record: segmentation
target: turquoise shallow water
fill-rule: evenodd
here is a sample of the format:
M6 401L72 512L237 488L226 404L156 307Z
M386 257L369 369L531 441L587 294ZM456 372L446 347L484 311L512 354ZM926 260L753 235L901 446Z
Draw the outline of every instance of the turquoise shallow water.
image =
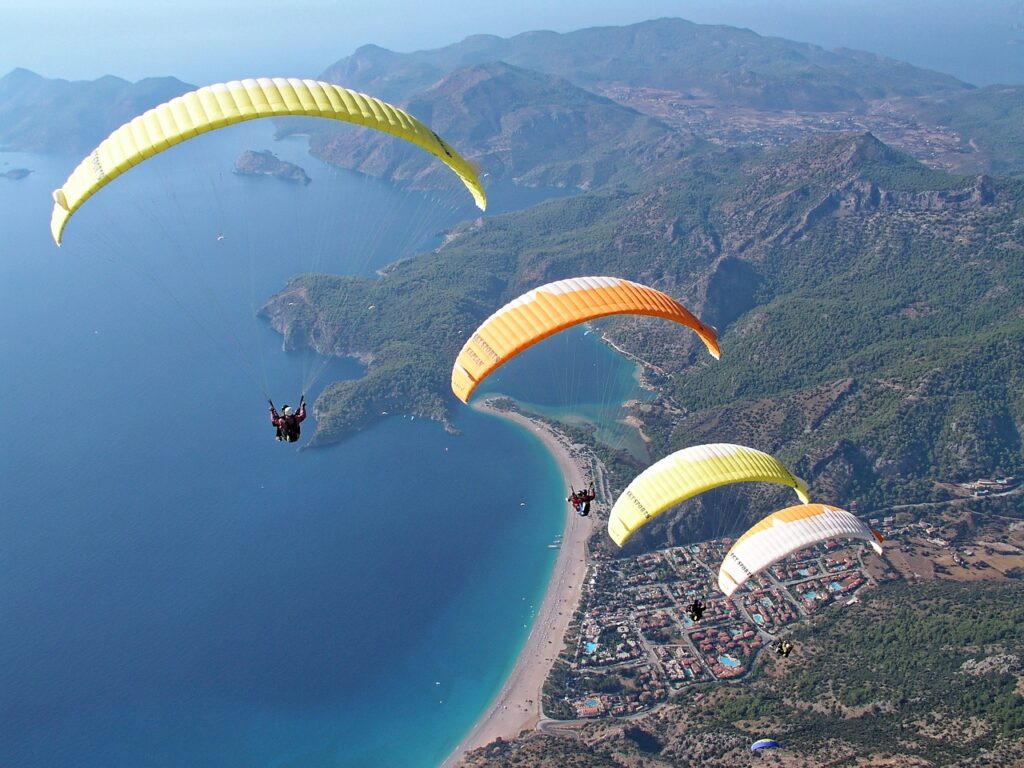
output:
M627 451L643 461L650 460L647 448L639 432L624 421L626 413L622 405L628 400L648 400L652 394L639 385L636 368L602 342L598 331L588 325L572 328L542 342L504 365L480 386L478 395L508 395L514 397L523 409L563 423L594 429L597 438L614 449Z
M75 216L58 251L48 238L49 194L74 162L1 154L0 161L36 171L21 182L0 181L0 313L0 400L17 414L15 431L0 446L0 660L0 764L18 768L152 766L304 768L437 765L463 736L500 686L524 641L558 551L547 546L563 527L562 481L553 462L528 433L467 408L459 415L460 438L433 424L396 415L339 447L301 452L273 441L261 389L265 383L279 401L294 398L317 361L280 352L280 339L252 315L258 303L303 269L370 272L465 214L460 202L441 195L442 217L416 198L303 161L315 181L306 189L218 172L193 173L189 162L227 169L241 148L269 146L264 130L197 142L195 153L172 151L127 175ZM386 221L422 222L392 242L378 234L387 205ZM330 378L359 375L354 364L333 360L313 390ZM300 150L291 144L276 146L284 156Z

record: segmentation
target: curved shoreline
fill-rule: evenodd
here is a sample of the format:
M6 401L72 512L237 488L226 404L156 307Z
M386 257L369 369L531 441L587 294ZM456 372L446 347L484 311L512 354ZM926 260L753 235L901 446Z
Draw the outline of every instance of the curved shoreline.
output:
M593 529L593 517L580 517L566 504L566 520L561 547L543 600L528 637L509 676L486 710L463 739L442 764L441 768L456 768L468 752L487 745L499 738L512 739L525 730L535 728L542 716L541 709L542 687L562 647L562 641L578 604L580 590L587 571L586 543ZM573 458L562 436L545 424L518 413L497 410L483 399L472 407L512 422L534 434L556 461L567 486L584 487L588 473L578 460Z

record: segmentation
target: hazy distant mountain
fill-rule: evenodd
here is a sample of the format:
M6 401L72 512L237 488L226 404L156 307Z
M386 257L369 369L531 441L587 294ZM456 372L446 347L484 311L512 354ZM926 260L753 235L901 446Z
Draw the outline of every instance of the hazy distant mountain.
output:
M813 45L757 35L749 30L695 24L678 19L661 19L623 27L591 28L568 33L532 32L508 38L474 36L444 48L400 54L375 46L365 46L323 71L323 78L391 99L412 101L457 70L497 61L560 77L702 139L731 146L750 144L780 146L819 132L869 131L931 166L962 173L986 172L1017 175L1024 173L1024 87L973 88L957 79L869 53L843 49L828 51Z
M481 168L491 180L509 178L522 185L590 188L616 180L631 179L641 170L680 159L697 144L689 133L674 130L655 119L573 85L566 80L496 61L457 70L401 105L430 126ZM422 151L375 131L354 129L324 121L312 127L311 152L326 162L422 187L441 186L450 182L450 173ZM308 121L300 129L310 131Z
M134 84L111 75L92 81L72 81L45 78L30 71L18 68L0 78L0 146L8 150L62 153L83 153L92 149L113 130L136 115L173 97L194 89L194 87L172 77L142 79Z
M628 26L585 29L570 33L532 32L508 38L474 36L444 48L403 54L368 45L326 69L322 77L400 104L439 123L433 126L467 154L478 156L487 171L533 184L562 184L585 188L619 176L625 166L646 167L646 159L612 158L610 153L641 146L638 133L672 128L684 134L679 140L685 148L694 137L732 146L751 144L780 146L817 131L870 131L928 164L960 172L1024 173L1020 120L1023 112L1021 87L974 89L954 78L864 52L835 50L758 35L748 30L695 24L678 19L661 19ZM51 81L20 68L0 79L0 146L16 149L80 152L92 147L118 124L147 108L192 88L173 78L147 79L134 84L111 77L89 82ZM355 135L332 126L316 128L313 152L343 166L421 186L451 180L405 146L392 146L371 131ZM654 119L658 124L644 122L580 92L558 78ZM565 164L581 133L596 152ZM656 140L640 152L675 154L679 148ZM602 134L604 121L628 132L617 142ZM563 158L554 160L556 144L568 140ZM282 132L308 129L283 120Z
M365 46L327 68L321 77L389 99L403 99L426 88L454 69L498 60L563 77L590 91L620 84L707 95L725 103L773 109L858 109L869 99L962 90L970 87L957 79L868 53L848 50L829 51L813 45L758 35L750 30L696 24L680 19L659 19L627 26L590 28L562 34L548 31L529 32L507 38L479 34L444 48L400 54L375 46Z

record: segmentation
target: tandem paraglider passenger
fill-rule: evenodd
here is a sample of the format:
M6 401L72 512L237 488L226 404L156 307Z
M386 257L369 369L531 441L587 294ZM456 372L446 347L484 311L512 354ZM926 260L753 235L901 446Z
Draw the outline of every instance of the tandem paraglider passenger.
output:
M687 614L691 619L692 621L697 622L701 621L704 612L706 608L706 604L702 603L699 599L695 599L693 603L687 608Z
M794 647L790 641L786 640L781 640L773 644L772 647L776 654L785 658L788 658Z
M590 488L577 491L571 488L571 494L566 500L573 506L579 516L588 516L590 512L590 505L592 501L596 499L596 494L591 483Z
M276 429L276 440L284 442L297 442L301 434L300 423L306 419L306 409L304 395L300 400L300 405L297 413L288 404L284 405L279 415L272 401L268 399L271 423Z

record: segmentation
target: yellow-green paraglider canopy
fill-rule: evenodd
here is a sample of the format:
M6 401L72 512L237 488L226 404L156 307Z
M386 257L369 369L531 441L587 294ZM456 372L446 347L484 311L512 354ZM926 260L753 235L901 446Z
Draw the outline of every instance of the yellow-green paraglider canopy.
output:
M241 122L265 117L298 116L322 117L356 124L388 133L418 146L437 157L461 179L481 209L486 208L486 196L473 166L427 126L402 110L373 97L329 83L291 78L261 78L215 84L182 95L151 109L115 130L78 165L61 188L53 192L54 206L51 219L51 231L58 246L68 219L92 195L130 168L168 148L204 133Z
M744 482L767 482L793 487L802 502L808 503L807 486L774 457L755 449L733 444L709 444L685 448L660 460L640 474L630 483L614 505L609 518L608 531L613 541L620 546L639 528L665 511L687 499L723 485Z

